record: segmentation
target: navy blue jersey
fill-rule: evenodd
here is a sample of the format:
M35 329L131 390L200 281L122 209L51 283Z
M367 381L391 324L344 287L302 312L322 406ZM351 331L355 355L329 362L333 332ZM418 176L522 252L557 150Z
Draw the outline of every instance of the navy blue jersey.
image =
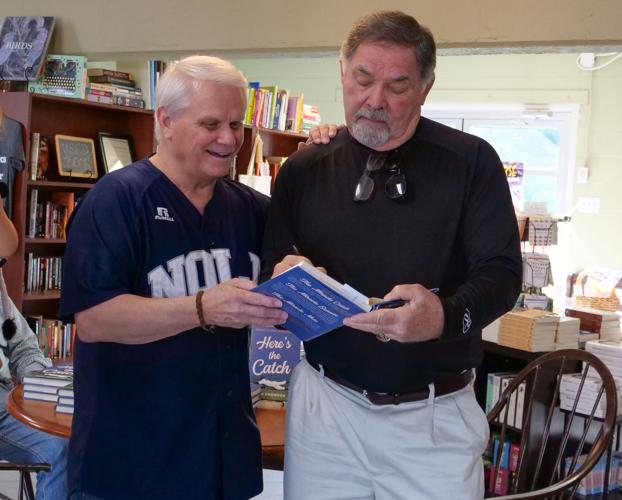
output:
M70 448L69 471L69 491L83 491L100 497L117 499L158 498L205 499L209 498L246 499L261 491L261 451L249 395L247 334L243 331L220 328L213 335L198 328L148 344L84 343L75 338L75 410ZM72 216L65 256L60 314L65 318L124 293L148 297L171 297L191 295L234 277L258 278L260 244L268 198L244 186L224 178L216 183L214 194L202 215L162 172L146 159L103 177L81 202Z

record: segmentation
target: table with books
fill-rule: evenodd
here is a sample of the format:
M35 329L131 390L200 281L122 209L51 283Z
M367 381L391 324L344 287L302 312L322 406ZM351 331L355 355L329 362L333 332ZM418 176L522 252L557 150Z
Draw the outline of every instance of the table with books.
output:
M56 412L54 403L46 401L23 399L23 385L17 385L9 394L7 401L7 408L10 414L18 420L32 427L60 437L69 438L71 433L72 415ZM268 409L256 408L256 415L257 421L261 435L263 464L265 468L283 470L285 409Z

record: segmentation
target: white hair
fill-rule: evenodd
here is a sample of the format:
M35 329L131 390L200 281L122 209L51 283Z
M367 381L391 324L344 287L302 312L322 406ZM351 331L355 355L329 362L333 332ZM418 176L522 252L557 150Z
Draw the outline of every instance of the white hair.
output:
M232 63L216 57L201 55L192 55L181 60L168 69L160 79L156 88L156 109L163 106L170 116L175 114L191 105L191 94L201 81L206 81L246 89L248 83L245 77ZM160 141L160 125L155 119L155 140Z

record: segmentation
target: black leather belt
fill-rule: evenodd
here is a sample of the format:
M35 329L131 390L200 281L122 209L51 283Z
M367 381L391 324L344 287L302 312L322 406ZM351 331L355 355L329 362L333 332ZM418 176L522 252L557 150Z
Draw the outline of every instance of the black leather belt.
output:
M401 403L419 401L428 399L429 395L429 388L427 387L413 392L395 393L380 393L369 391L347 381L324 368L324 375L340 385L357 392L361 394L369 400L373 405L397 405ZM446 395L464 388L472 381L472 370L466 370L466 371L448 376L441 381L434 383L434 391L435 397ZM308 360L309 364L316 370L321 372L319 364L312 362Z

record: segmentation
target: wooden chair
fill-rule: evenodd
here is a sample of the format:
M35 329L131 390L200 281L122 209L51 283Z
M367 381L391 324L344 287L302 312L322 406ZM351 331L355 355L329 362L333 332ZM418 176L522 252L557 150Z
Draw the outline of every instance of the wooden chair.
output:
M46 463L19 464L7 462L0 462L0 471L20 471L20 478L18 490L18 500L35 500L35 495L33 486L30 475L31 472L37 473L42 471L47 472L51 470L51 465Z
M513 434L520 440L516 470L508 480L508 495L497 498L513 499L573 498L582 478L586 476L607 450L606 478L608 475L612 441L617 412L617 395L615 383L610 371L600 359L590 353L576 349L567 349L548 353L532 361L514 377L487 416L492 431L498 434L498 450L503 450L508 437ZM577 395L573 399L571 410L559 410L559 402L561 374L581 372ZM577 409L582 395L581 406L585 405L586 398L584 390L588 370L591 377L600 377L596 399L587 415L578 413ZM518 396L519 389L524 392L524 405L522 409L522 422L516 424L521 430L511 428L508 424L509 406ZM502 453L498 452L489 472L499 479L499 469ZM604 416L600 418L594 417L600 404L605 404ZM579 460L580 455L585 455L584 461ZM487 476L487 490L490 483Z

